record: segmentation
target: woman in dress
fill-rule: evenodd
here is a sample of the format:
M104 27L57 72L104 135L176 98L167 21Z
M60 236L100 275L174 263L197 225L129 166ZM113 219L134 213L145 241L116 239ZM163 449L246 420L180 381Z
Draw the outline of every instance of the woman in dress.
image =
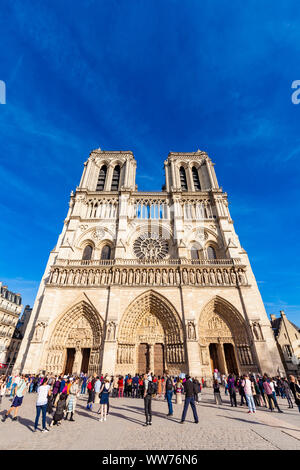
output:
M111 384L109 378L106 378L101 388L100 393L101 397L100 402L101 411L101 415L99 419L100 422L106 421L107 412L107 408L109 403L109 395L111 387Z
M119 399L121 397L119 396L123 397L124 387L124 381L123 376L119 376L118 385L119 392L118 394Z
M79 382L78 378L74 378L76 379L71 383L69 390L69 392L66 403L66 408L67 414L66 412L65 420L67 420L68 416L69 412L70 414L70 421L75 421L73 417L73 416L75 412L77 397L79 394L79 386L78 382Z
M160 399L162 395L162 382L160 374L158 377L157 384L157 398Z
M176 396L176 404L182 404L182 398L183 388L182 379L180 379L179 376L176 382L175 390Z

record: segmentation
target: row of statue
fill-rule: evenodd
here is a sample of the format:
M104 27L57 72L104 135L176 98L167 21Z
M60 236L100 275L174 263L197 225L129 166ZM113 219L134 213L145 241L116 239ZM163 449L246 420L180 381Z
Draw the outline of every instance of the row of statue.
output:
M242 268L237 269L185 269L181 270L177 269L152 269L148 270L132 269L108 269L101 270L97 269L71 270L56 268L51 272L49 283L63 285L109 285L113 284L130 285L221 285L247 285L247 278Z

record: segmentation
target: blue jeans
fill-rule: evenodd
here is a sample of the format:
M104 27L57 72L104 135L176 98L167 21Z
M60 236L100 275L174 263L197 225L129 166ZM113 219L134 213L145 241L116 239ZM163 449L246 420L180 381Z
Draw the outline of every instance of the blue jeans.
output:
M42 428L45 429L46 427L46 420L47 404L43 405L36 405L36 413L37 411L35 422L35 429L37 429L40 415L41 411L42 411Z
M171 391L166 391L166 395L167 401L168 402L169 414L173 414L172 398L173 394L173 390L169 390Z
M81 394L85 394L86 392L86 386L87 386L85 382L83 385L82 383L81 390Z
M187 411L189 404L191 405L195 422L198 422L198 417L195 404L194 397L187 397L185 398L184 407L181 420L182 422L186 420L185 419Z
M247 403L249 410L250 411L254 412L255 410L256 412L256 409L253 397L252 395L245 394Z

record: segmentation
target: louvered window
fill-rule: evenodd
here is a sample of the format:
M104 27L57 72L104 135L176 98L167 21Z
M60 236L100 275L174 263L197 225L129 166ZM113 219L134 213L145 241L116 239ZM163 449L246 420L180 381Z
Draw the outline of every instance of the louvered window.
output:
M104 164L104 166L102 166L100 170L97 184L96 191L103 191L104 189L105 182L106 178L107 168Z

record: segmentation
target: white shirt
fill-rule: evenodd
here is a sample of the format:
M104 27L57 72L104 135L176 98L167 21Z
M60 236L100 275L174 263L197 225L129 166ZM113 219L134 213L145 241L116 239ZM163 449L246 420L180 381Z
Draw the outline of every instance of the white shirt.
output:
M43 385L41 386L40 386L37 393L38 393L36 405L39 406L41 406L47 404L48 400L48 393L50 389L50 386L48 385Z
M269 384L272 390L272 392L275 392L275 389L274 384L275 383L271 382Z

